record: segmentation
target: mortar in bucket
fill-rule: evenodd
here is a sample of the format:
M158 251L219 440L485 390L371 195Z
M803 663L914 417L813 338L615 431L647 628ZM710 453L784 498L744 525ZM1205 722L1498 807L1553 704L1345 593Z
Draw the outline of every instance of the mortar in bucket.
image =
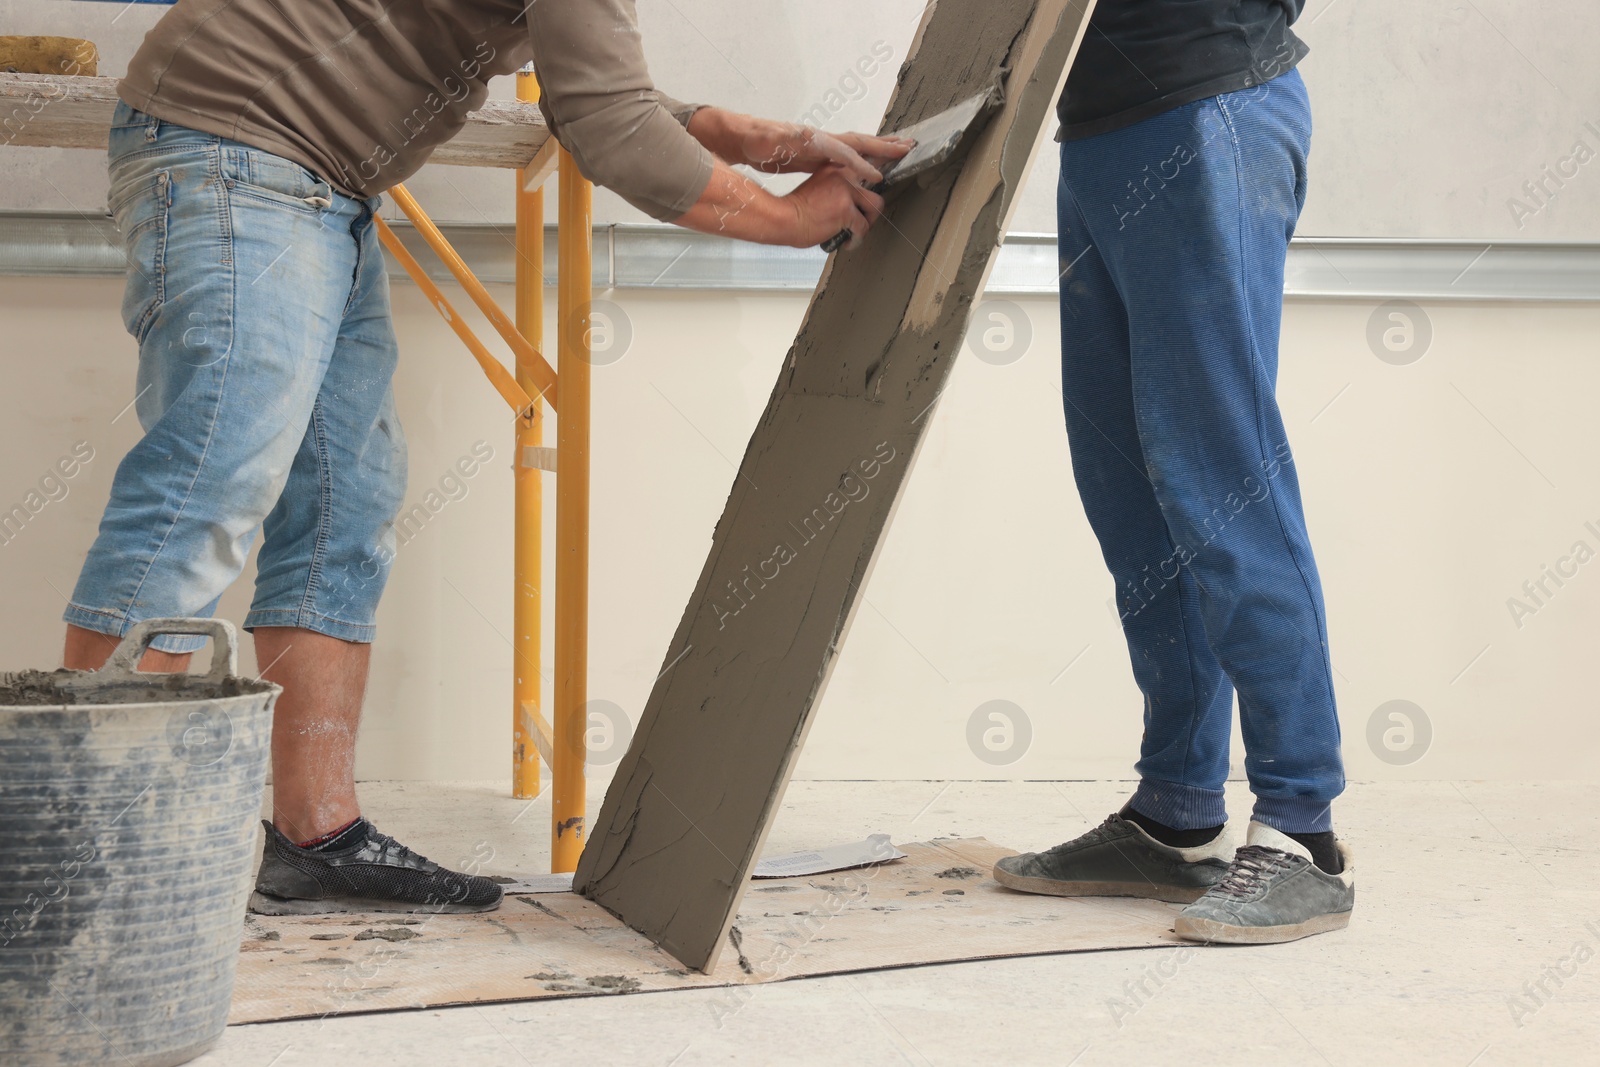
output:
M237 676L237 634L228 622L205 619L157 619L136 624L101 670L0 673L0 1063L25 1067L108 1063L154 1067L184 1063L213 1044L226 1025L252 872L270 743L272 708L279 686ZM151 640L159 634L206 634L214 640L208 674L143 674L135 669Z

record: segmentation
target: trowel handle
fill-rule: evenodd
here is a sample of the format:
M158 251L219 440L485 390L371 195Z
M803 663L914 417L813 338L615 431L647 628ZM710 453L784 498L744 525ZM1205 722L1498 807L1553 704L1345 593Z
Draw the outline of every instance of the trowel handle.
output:
M819 247L825 252L831 254L849 242L854 234L850 228L845 228L823 242ZM882 196L890 186L890 179L886 178L870 187L870 191Z
M205 677L206 682L217 683L237 674L238 646L237 633L232 624L225 620L205 618L155 618L136 623L97 673L102 676L136 675L141 658L155 637L165 634L211 636L215 646L209 671Z

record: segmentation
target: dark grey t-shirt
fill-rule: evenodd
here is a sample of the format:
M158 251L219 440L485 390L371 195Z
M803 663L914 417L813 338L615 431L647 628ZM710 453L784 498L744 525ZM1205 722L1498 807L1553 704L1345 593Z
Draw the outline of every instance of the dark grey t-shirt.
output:
M1304 0L1099 0L1058 104L1062 141L1105 133L1205 97L1235 91L1275 78L1296 66L1309 49L1289 28L1304 7Z

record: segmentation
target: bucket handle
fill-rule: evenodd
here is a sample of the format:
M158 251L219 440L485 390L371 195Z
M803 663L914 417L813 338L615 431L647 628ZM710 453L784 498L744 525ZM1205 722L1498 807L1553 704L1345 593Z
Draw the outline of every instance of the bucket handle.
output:
M148 681L150 674L137 672L138 663L154 638L166 634L210 636L214 643L211 666L203 681L215 684L237 674L238 642L235 627L226 620L206 618L157 618L139 622L130 630L96 675L110 679L135 678Z

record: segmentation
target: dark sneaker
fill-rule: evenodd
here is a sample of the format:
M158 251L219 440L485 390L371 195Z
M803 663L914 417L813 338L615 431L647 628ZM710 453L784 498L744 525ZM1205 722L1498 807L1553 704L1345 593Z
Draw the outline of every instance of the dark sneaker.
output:
M1062 896L1132 896L1185 904L1197 900L1227 872L1231 851L1225 843L1226 831L1206 845L1184 849L1160 844L1136 824L1114 813L1098 827L1077 838L1042 853L1028 853L1000 859L995 865L992 876L1003 886L1025 892Z
M298 847L269 822L263 821L265 836L263 858L249 906L255 914L290 915L348 912L415 912L448 913L478 912L496 909L502 900L502 888L490 879L447 870L408 849L366 822L367 838L359 845L338 851L322 852Z
M1353 858L1347 844L1337 843L1345 866L1339 875L1329 875L1315 866L1308 849L1275 829L1251 822L1245 847L1239 849L1226 877L1180 914L1175 923L1175 934L1190 940L1229 944L1263 944L1284 942L1347 927L1354 902Z

